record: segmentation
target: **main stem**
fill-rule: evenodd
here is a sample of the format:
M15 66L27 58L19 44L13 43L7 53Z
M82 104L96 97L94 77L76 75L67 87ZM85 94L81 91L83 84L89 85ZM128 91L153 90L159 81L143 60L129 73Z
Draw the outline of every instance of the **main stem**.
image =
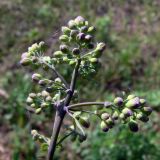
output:
M70 91L67 95L65 99L64 104L58 106L55 117L55 121L54 122L52 135L51 140L49 147L48 156L48 160L53 160L54 155L56 148L57 141L61 126L66 113L66 111L64 109L65 106L68 106L71 100L74 93L76 82L78 74L78 70L80 65L81 60L79 58L76 66L73 72L70 86Z

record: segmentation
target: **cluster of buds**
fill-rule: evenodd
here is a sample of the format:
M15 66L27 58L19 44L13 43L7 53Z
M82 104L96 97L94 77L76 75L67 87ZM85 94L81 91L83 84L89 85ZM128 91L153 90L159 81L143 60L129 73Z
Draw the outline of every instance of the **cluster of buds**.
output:
M115 98L114 101L112 111L112 113L108 113L107 111L103 111L101 115L100 115L102 120L101 125L102 130L105 132L106 132L110 129L116 124L116 120L119 120L126 124L128 124L129 128L132 132L137 132L138 130L139 129L137 120L139 120L145 123L149 121L149 116L152 112L152 108L146 106L146 100L144 99L142 99L134 95L130 95L124 100L120 97Z

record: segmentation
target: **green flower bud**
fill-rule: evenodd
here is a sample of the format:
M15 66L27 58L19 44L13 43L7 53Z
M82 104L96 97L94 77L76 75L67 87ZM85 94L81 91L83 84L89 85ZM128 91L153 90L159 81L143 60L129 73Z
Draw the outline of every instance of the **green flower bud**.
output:
M90 35L86 35L85 37L85 41L88 42L90 42L92 40L92 36Z
M36 73L32 75L32 79L34 82L38 82L42 77L40 74Z
M140 101L138 97L136 97L134 98L129 100L125 105L127 108L131 108L135 109L139 107L140 105Z
M149 116L152 112L152 108L150 107L144 107L143 110L144 113Z
M128 123L129 129L133 132L137 132L139 129L137 122L133 120L132 120Z
M102 43L98 43L96 49L97 50L103 52L104 51L106 46L105 43L101 42Z
M73 38L74 38L78 35L79 31L77 30L71 30L70 36Z
M30 64L31 64L31 59L27 58L23 58L22 60L21 58L20 64L24 66L26 66Z
M128 95L127 100L130 100L136 97L135 95Z
M50 105L45 102L44 101L41 105L41 108L45 108L49 106Z
M75 17L75 22L78 26L82 26L85 25L85 19L83 17L79 16L76 18Z
M51 102L52 101L52 97L51 96L47 96L46 99L47 102Z
M64 26L62 26L62 30L63 34L69 35L71 31L68 27Z
M28 103L26 104L30 104L33 103L33 99L30 97L28 97L26 101Z
M89 58L89 61L92 63L97 63L98 61L98 59L96 58Z
M75 55L79 55L80 53L80 52L79 48L74 48L72 51L73 54Z
M142 113L138 113L136 116L136 118L142 121L143 122L148 122L149 120L148 116Z
M74 20L70 20L68 23L69 28L71 29L76 28L76 24Z
M105 121L110 129L111 128L115 125L113 124L115 124L113 119L110 117L108 117L110 118Z
M59 40L62 42L68 42L69 41L69 37L67 35L63 35L59 37Z
M83 117L85 116L81 117L80 116L79 121L80 123L83 127L88 128L89 128L90 124L88 117Z
M107 113L102 113L101 115L101 119L105 121L105 120L109 119L110 115Z
M63 56L63 52L61 51L56 51L56 53L55 51L53 55L56 57L62 57Z
M31 130L31 135L34 136L38 134L37 130Z
M60 78L56 78L54 81L57 83L61 83L61 79Z
M69 60L67 57L63 57L63 61L66 62L70 61Z
M48 85L51 81L47 79L42 79L44 80L40 80L38 83L39 85L44 86Z
M36 106L35 102L34 104L33 102L30 106L33 108L37 107Z
M110 129L109 128L107 124L103 121L102 120L100 126L103 131L106 132Z
M39 108L35 110L36 115L37 114L41 113L42 109L43 108Z
M116 97L114 100L114 104L118 106L122 106L123 102L123 99L120 97Z
M112 116L112 119L117 120L118 120L119 116L119 113L116 111L115 110Z
M126 117L122 112L119 116L121 120L126 120L127 117Z
M60 45L60 49L63 53L67 53L69 50L68 46L66 45Z
M126 108L125 107L122 111L122 113L123 113L125 117L129 117L133 115L133 113L130 109Z
M88 28L88 33L94 33L96 30L94 26L92 26Z
M140 99L140 103L141 105L145 105L146 104L146 100L144 99Z

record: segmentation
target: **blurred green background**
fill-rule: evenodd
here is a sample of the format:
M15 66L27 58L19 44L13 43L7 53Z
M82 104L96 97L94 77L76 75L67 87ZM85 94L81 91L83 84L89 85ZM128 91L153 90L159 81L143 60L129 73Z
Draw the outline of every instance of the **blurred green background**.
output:
M154 107L154 112L149 123L142 126L139 133L133 134L124 126L117 127L108 134L102 133L98 125L93 119L93 126L88 131L88 138L90 139L80 146L78 142L71 145L70 141L65 141L63 148L57 151L55 159L68 160L159 160L160 158L160 99L160 16L160 0L76 0L1 0L0 3L0 160L32 160L45 159L39 149L38 145L35 145L30 135L30 127L36 128L47 135L51 135L52 125L52 115L44 116L33 116L31 120L27 116L25 100L29 93L34 87L31 82L31 75L32 71L25 69L19 65L20 56L22 52L26 51L28 46L35 42L44 40L49 48L46 54L50 55L53 50L57 48L57 37L59 34L61 26L66 24L68 20L80 15L86 18L92 24L96 26L97 30L96 36L99 41L103 41L107 44L107 48L102 58L102 65L101 69L94 79L91 76L89 85L87 80L83 83L79 83L80 86L85 85L81 91L80 99L84 101L91 100L112 100L116 95L120 95L124 91L128 93L132 92L147 99L150 105ZM68 78L64 69L60 71Z

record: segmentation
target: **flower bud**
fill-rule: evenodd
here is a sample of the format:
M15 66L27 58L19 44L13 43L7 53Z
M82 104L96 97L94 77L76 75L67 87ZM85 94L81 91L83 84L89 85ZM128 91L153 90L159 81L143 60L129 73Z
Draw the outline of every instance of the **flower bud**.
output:
M149 116L152 112L152 108L150 107L144 107L143 110L144 113Z
M139 107L140 106L140 102L138 97L136 97L134 98L129 100L125 105L127 108L131 108L135 109Z
M109 119L110 115L107 113L102 113L101 115L101 119L105 121L105 120Z
M43 98L44 96L44 98L50 95L47 91L45 91L45 90L41 92Z
M103 52L104 51L106 47L105 43L101 42L102 43L98 43L96 49L97 50Z
M62 51L56 51L56 53L55 51L53 55L56 57L62 57L63 55Z
M129 129L133 132L137 132L139 129L137 122L133 120L132 120L128 123Z
M28 103L26 104L30 104L33 103L33 99L30 97L28 97L26 101Z
M87 26L83 26L80 28L81 32L87 32L88 31L88 27Z
M30 92L29 97L34 98L36 97L36 94L35 93L31 93Z
M38 82L42 77L40 74L36 73L32 75L32 79L34 82Z
M33 108L37 107L36 106L35 102L34 104L33 102L30 106Z
M81 143L87 139L87 136L85 135L79 135L78 139L80 143Z
M30 64L31 64L31 59L27 58L23 58L22 60L21 58L20 64L24 66L26 66Z
M79 48L74 48L72 51L73 54L75 55L79 55L80 53L80 52Z
M135 95L128 95L127 100L130 100L136 97Z
M30 57L30 54L27 52L23 53L22 52L21 59L28 58Z
M70 60L69 65L70 65L72 66L76 64L76 61L74 60Z
M148 122L149 120L148 116L142 113L138 113L136 116L136 118L142 121L143 122Z
M31 135L34 136L38 134L37 130L31 130Z
M85 19L83 17L79 16L76 18L75 19L75 23L79 26L83 26L85 23Z
M98 61L98 59L96 58L89 58L89 61L92 63L97 63Z
M76 28L76 24L74 20L70 20L68 23L69 28L71 29Z
M41 105L41 108L45 108L49 106L50 105L45 102L44 101Z
M126 120L127 117L126 117L122 112L119 116L121 120Z
M52 101L52 97L51 96L47 96L46 99L47 102L51 102Z
M79 33L77 36L77 40L83 41L85 38L85 34L83 33Z
M125 107L122 111L122 113L123 113L125 117L129 117L133 115L133 113L130 109L126 108Z
M110 129L109 128L107 124L103 121L102 120L100 126L103 131L106 132Z
M90 35L86 35L85 37L85 41L88 42L90 42L92 40L92 36Z
M146 104L146 100L144 99L140 99L140 103L142 106Z
M71 30L70 36L73 38L74 38L78 35L79 31L77 30Z
M92 26L88 28L88 33L94 33L96 30L94 26Z
M62 42L68 42L69 41L69 37L67 35L63 35L59 37L59 40Z
M114 121L111 117L108 117L110 118L105 121L109 128L112 128L114 125L115 124Z
M88 43L87 46L88 49L93 49L94 47L94 43Z
M120 97L116 97L114 100L114 104L120 106L123 104L123 99Z
M59 78L55 78L54 82L55 81L57 83L61 83L61 79Z
M44 86L49 84L50 82L50 80L46 79L42 79L44 80L40 80L38 83L39 85Z
M116 111L115 110L112 116L113 121L114 120L118 120L119 116L119 113Z
M76 140L77 136L76 132L75 134L74 132L73 135L72 133L70 137L72 142L74 142Z
M67 45L60 45L60 49L63 53L67 53L69 49Z
M69 35L71 31L72 30L65 26L62 26L62 30L63 34Z
M80 123L83 127L88 128L89 128L90 124L88 117L80 117L79 120Z
M41 113L42 109L40 108L39 108L35 110L36 115L37 114Z

